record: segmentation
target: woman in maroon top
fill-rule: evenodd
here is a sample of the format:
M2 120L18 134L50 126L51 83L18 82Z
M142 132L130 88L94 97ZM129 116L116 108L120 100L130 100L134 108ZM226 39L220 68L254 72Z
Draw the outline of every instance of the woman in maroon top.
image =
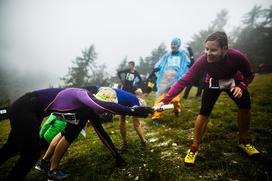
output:
M222 91L225 91L236 104L239 108L238 113L239 139L239 145L249 156L258 155L259 151L248 142L248 133L250 121L250 113L251 105L250 96L247 90L247 86L251 83L254 77L254 74L248 60L242 53L237 50L231 49L228 48L228 42L227 35L223 32L215 32L208 36L205 42L205 52L193 66L189 70L184 76L173 85L168 94L159 104L155 106L155 110L159 108L163 105L168 103L177 95L189 84L191 83L200 70L206 72L210 78L209 81L209 85L204 90L202 98L202 102L200 112L195 122L193 143L186 156L183 162L190 164L194 164L199 148L199 146L207 124L209 116L217 99Z

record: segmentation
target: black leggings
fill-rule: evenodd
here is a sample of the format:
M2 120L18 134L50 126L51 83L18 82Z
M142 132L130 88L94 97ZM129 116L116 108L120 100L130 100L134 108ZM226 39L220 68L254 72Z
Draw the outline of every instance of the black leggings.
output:
M87 120L91 120L90 121L95 131L100 139L103 143L108 149L115 158L119 158L120 156L115 147L111 139L105 131L100 122L99 117L95 112L87 108L82 108L77 111L76 110L77 116L77 118L80 119L78 125L68 123L62 132L62 136L64 136L67 141L71 144L78 136L79 135L81 130L83 129L86 124Z
M219 96L222 91L225 91L229 96L236 104L239 108L248 109L252 108L251 107L251 102L249 93L247 90L243 90L243 94L241 98L236 98L234 97L232 92L230 92L229 88L228 90L210 89L206 87L204 90L202 97L202 102L200 110L200 114L205 116L209 116L210 115L214 105L217 100Z
M12 169L8 176L8 180L22 180L38 160L40 155L41 149L39 138L39 130L40 124L42 120L41 115L37 110L38 106L38 98L32 93L28 93L20 98L15 102L13 104L10 109L10 120L11 130L7 141L0 150L0 165L12 157L13 157L20 153L20 156L14 167Z

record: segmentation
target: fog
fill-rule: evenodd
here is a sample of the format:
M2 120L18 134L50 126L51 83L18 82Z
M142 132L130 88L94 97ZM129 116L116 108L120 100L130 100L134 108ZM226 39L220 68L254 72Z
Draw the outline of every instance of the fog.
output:
M195 0L186 1L182 0L117 0L113 1L99 0L24 0L0 0L0 59L1 73L5 73L4 79L6 86L1 88L16 92L16 96L30 90L44 88L50 86L57 86L61 83L59 79L67 73L68 69L75 57L80 55L82 50L94 44L98 53L97 63L106 64L108 68L107 70L111 75L115 75L115 70L123 58L127 55L129 60L133 60L137 62L140 56L144 57L149 55L153 49L159 46L163 41L167 46L173 37L180 37L184 43L189 42L193 35L203 29L207 28L209 23L213 20L218 12L223 9L228 9L229 15L227 29L230 30L241 23L242 16L247 12L255 5L259 5L266 7L272 4L270 0L231 0L225 1L211 0L207 1Z

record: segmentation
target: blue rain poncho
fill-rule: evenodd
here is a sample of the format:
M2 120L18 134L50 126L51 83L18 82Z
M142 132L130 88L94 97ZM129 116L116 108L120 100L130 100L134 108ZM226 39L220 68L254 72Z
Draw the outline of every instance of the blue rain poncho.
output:
M156 96L157 97L161 96L164 93L179 79L186 73L190 64L190 60L184 51L184 50L179 49L178 52L169 52L166 54L155 64L154 69L159 69L156 73L157 79L156 83L157 87L157 91Z

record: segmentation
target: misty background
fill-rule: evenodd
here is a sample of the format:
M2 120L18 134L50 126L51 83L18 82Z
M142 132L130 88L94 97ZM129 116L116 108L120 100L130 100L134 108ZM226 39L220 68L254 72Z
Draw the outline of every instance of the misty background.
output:
M98 82L102 84L107 84L112 76L116 75L116 70L124 65L126 61L135 60L138 70L143 74L147 73L162 54L169 50L169 44L173 37L180 37L182 42L191 46L195 52L195 59L203 49L203 39L210 33L217 30L225 30L229 36L231 45L247 54L255 67L259 64L265 63L270 71L269 55L271 58L271 0L238 0L221 1L211 0L207 1L195 0L188 1L178 0L117 0L113 1L99 0L60 0L56 1L50 0L0 0L0 77L1 81L0 100L13 100L28 91L50 87L66 86L77 84L69 82L69 77L82 60L90 69L82 67L86 74L81 76L88 78L87 83ZM261 46L266 47L262 51L256 52Z

